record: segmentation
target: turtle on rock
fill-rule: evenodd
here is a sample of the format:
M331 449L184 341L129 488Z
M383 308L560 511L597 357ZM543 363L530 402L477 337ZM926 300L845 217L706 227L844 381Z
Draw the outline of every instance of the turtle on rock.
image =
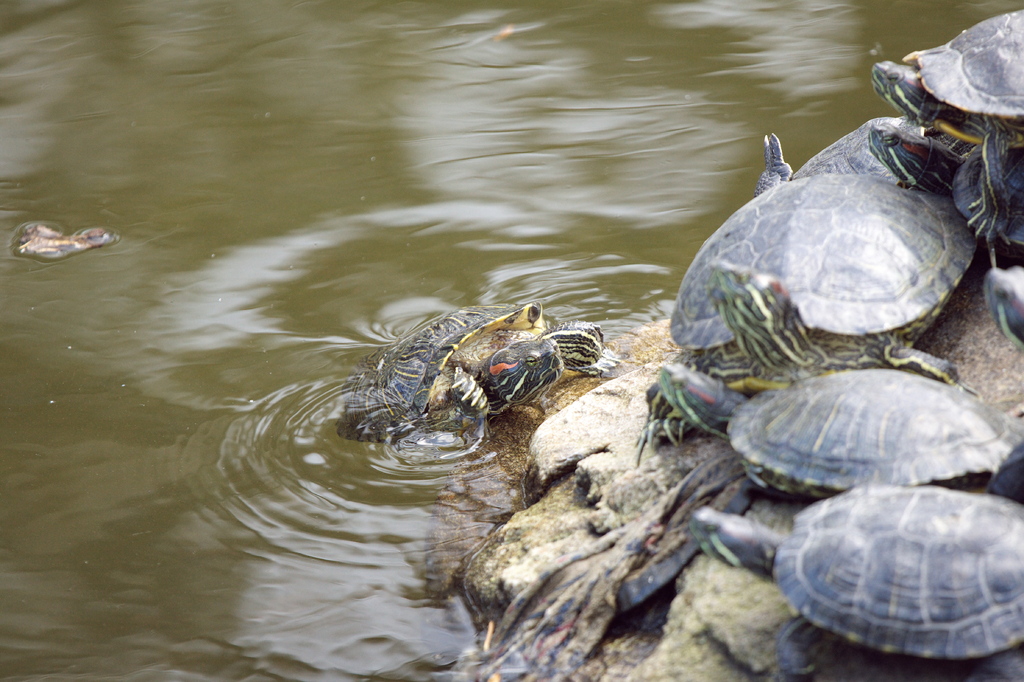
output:
M548 328L539 301L524 305L471 306L443 315L368 355L357 364L343 386L345 407L337 425L338 434L347 439L378 442L412 438L433 441L435 432L452 432L466 441L476 441L483 433L487 417L535 398L558 379L565 368L596 376L616 365L617 359L605 347L599 326L574 320Z
M872 127L869 138L871 152L904 186L952 197L956 206L969 222L981 205L980 199L985 193L983 155L976 150L966 155L959 153L935 137L926 135L912 128L901 128L879 121ZM999 239L990 244L994 249L1012 256L1024 255L1024 148L1007 149L1001 195L1002 227Z
M873 156L868 146L869 131L874 124L885 123L900 127L919 127L905 118L881 117L868 121L813 156L795 172L785 161L780 140L774 133L764 137L764 151L765 169L759 178L754 193L755 197L771 188L794 179L823 174L848 174L871 175L888 179L895 179L889 169Z
M1024 442L1024 423L953 387L905 372L879 369L840 372L804 379L780 390L763 392L750 399L729 389L723 382L678 364L665 365L649 399L651 409L640 446L662 435L675 442L687 428L696 428L727 438L740 454L748 476L756 485L803 497L826 497L859 485L874 483L913 485L933 483L966 488L984 483L1003 463L1015 447Z
M774 580L783 595L799 615L780 631L776 651L781 677L787 682L803 682L813 678L813 647L822 629L861 645L881 651L934 659L979 659L967 682L1018 682L1024 678L1024 662L1016 648L1024 639L1024 505L992 495L980 495L938 487L863 486L811 505L796 515L791 535L783 535L742 516L719 512L709 507L698 509L691 518L690 531L707 555Z
M903 369L953 384L959 384L953 364L910 347L938 314L973 258L975 240L949 197L907 191L886 180L872 176L823 174L790 181L758 196L736 211L701 247L682 279L671 321L671 332L687 364L744 392L776 388L806 377L833 371L883 367Z
M969 226L988 243L993 264L995 247L1007 234L1007 197L1014 193L1006 184L1012 149L1024 147L1024 40L1024 14L1023 10L990 18L975 25L939 47L913 52L904 58L907 66L882 61L873 68L872 81L877 93L901 112L925 126L931 126L962 140L979 145L978 194L969 211Z

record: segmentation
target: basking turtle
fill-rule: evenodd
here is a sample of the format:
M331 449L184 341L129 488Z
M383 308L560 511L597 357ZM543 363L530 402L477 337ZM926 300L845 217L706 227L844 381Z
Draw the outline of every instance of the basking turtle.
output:
M683 278L671 322L672 337L682 349L685 360L700 371L725 380L731 388L745 392L777 387L801 378L841 369L895 367L956 384L955 369L947 362L909 347L937 315L973 257L974 239L950 199L902 189L882 179L864 175L819 175L788 182L750 201L730 217L701 247Z
M986 274L984 281L984 293L986 302L998 327L1020 350L1024 351L1024 267L1015 266L1008 269L991 268Z
M26 227L19 237L17 249L18 253L35 255L54 258L81 251L100 247L113 242L117 239L116 235L101 228L93 228L68 236L48 226L41 224L33 224Z
M828 174L862 174L894 179L889 170L871 154L868 145L868 134L873 124L883 122L902 127L918 127L905 118L883 117L870 120L816 154L795 172L784 159L779 138L774 134L767 135L764 140L765 171L759 177L754 196L781 183L813 175Z
M980 198L984 192L984 166L982 155L976 151L965 156L952 149L937 138L924 135L912 129L900 128L881 122L874 125L870 131L869 142L872 153L905 186L952 197L959 211L970 221L974 211L978 210ZM1004 225L1000 240L994 243L995 249L1013 255L1024 255L1024 148L1007 149L1002 205Z
M475 440L481 433L487 416L532 399L558 379L565 367L594 376L613 366L616 360L605 348L599 326L576 321L547 328L541 304L536 302L523 306L501 305L467 307L433 320L360 361L344 384L345 410L336 427L340 436L354 440L383 441L404 437L416 431L452 431Z
M882 369L843 372L804 379L784 389L765 392L747 400L717 380L677 365L668 365L658 383L662 400L673 408L662 417L652 411L645 431L671 436L681 430L673 420L727 437L741 455L749 477L758 485L801 496L824 497L866 483L914 485L936 482L962 488L980 483L996 470L1015 446L1024 441L1024 423L950 386L902 372Z
M1015 647L1024 640L1024 506L992 495L979 495L937 487L863 486L814 504L796 515L792 534L785 536L746 518L703 507L691 518L691 532L707 555L772 579L799 616L785 626L777 641L777 661L784 680L809 680L815 664L809 650L820 628L872 649L932 659L987 659L976 664L970 680L1020 680L1024 666Z
M872 78L881 95L904 113L955 137L980 146L979 196L970 212L969 226L992 247L995 242L1006 235L1006 197L1013 192L1005 186L1010 148L1024 147L1024 61L1019 56L1024 53L1024 10L990 18L963 32L945 45L912 53L903 59L910 65L908 72L886 62L882 70L890 72L887 82ZM922 88L931 99L920 94ZM919 86L912 84L916 76Z

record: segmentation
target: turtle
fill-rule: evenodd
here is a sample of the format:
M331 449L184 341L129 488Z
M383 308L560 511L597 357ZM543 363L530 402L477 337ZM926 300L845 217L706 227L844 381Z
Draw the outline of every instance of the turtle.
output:
M935 137L928 136L909 128L899 128L880 121L871 128L869 142L872 153L904 186L952 197L959 211L970 221L974 211L978 210L979 199L984 192L982 155L976 150L963 155ZM1024 148L1007 149L1002 200L1004 226L999 240L992 244L996 250L1012 256L1024 255Z
M974 252L974 239L950 198L903 190L892 183L872 176L826 174L793 180L760 195L741 207L703 244L682 279L671 321L672 338L681 348L684 361L700 371L725 380L733 389L748 392L779 387L798 379L840 369L896 367L955 384L959 383L951 363L909 347L936 317L969 264Z
M764 392L750 399L727 388L723 382L676 364L664 367L658 384L661 400L673 407L663 417L652 410L645 431L677 438L682 426L695 427L727 438L742 457L749 478L760 487L803 497L826 497L864 483L911 485L933 483L968 488L985 482L1018 444L1024 442L1024 424L960 390L916 375L888 369L872 369L834 373L801 380L784 389Z
M342 387L345 405L336 430L343 438L375 442L390 441L425 432L446 431L457 433L464 441L475 441L482 435L487 416L535 398L559 378L565 367L595 377L616 365L616 357L605 348L600 326L575 320L548 328L539 301L521 305L493 305L471 306L440 316L360 360Z
M115 234L102 228L93 228L68 236L53 228L43 224L30 224L25 227L18 238L17 250L19 254L29 254L52 258L57 258L68 254L104 246L118 240Z
M994 243L1004 237L1006 228L1005 201L1008 191L1005 185L1009 149L1024 146L1024 61L1019 58L1024 52L1024 10L989 18L964 31L947 43L938 47L912 52L904 58L910 71L897 71L890 62L885 67L899 81L891 87L883 85L881 94L903 112L915 117L924 125L931 125L962 140L980 145L979 195L970 213L969 226L990 245L990 258L995 262ZM919 95L901 96L912 91L914 77L931 99Z
M919 127L904 117L880 117L868 121L813 156L795 172L784 159L780 139L773 133L764 137L765 169L760 176L754 192L755 197L778 184L803 177L822 174L862 174L894 179L889 170L871 154L868 145L868 135L872 125L883 122L902 127Z
M777 640L777 661L784 681L810 680L815 666L811 649L822 629L871 649L933 659L979 659L968 681L1008 681L1024 679L1024 662L1015 647L1024 640L1024 506L993 495L980 495L934 486L912 487L869 484L815 503L795 515L792 533L786 536L750 519L703 506L691 516L690 530L706 555L774 580L786 600L799 615L784 626Z

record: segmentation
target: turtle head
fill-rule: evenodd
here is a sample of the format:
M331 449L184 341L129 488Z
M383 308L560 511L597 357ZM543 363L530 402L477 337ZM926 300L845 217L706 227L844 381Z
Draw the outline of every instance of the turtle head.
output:
M1020 350L1024 351L1024 268L1017 266L1006 269L992 268L986 273L984 281L984 296L990 311L999 328Z
M491 357L480 381L489 402L491 413L498 413L511 405L526 402L538 395L560 377L564 366L554 341L544 338L537 338L514 343L494 353Z
M773 275L725 263L720 263L713 267L707 286L709 298L726 325L733 333L740 349L749 357L768 369L775 370L808 363L811 345L807 335L807 330L788 291L780 279Z
M871 75L872 87L877 94L902 114L924 125L931 125L941 104L926 90L917 70L910 66L897 64L888 60L873 65Z
M730 389L722 380L692 369L680 363L666 364L661 370L657 386L663 396L672 409L672 415L695 427L726 439L727 424L736 408L747 400L746 396Z
M543 320L543 307L540 302L536 301L524 305L505 317L503 321L503 326L512 329L543 329L545 324Z
M773 565L777 548L785 537L762 525L738 515L720 512L710 507L702 507L692 514L690 522L690 534L700 545L705 554L736 567L744 567L764 577L772 577Z
M689 428L697 428L723 438L728 438L726 430L734 410L748 399L744 395L732 390L721 380L692 369L681 363L669 363L660 370L658 382L651 385L647 391L648 419L638 441L638 462L646 445L660 436L666 437L673 443L678 443Z
M870 126L868 136L869 149L876 159L907 187L918 187L926 191L947 196L952 194L953 179L962 162L960 157L936 139L927 137L913 130L895 125L887 121L875 121Z

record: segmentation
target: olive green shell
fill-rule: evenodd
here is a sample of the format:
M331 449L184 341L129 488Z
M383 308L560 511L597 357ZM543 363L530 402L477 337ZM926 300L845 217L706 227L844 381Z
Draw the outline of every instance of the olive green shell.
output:
M899 370L871 369L830 374L799 381L784 389L759 394L734 411L727 433L734 448L742 454L750 476L772 487L796 494L825 496L867 483L914 485L944 481L975 482L994 471L1018 443L1024 442L1024 424L954 387Z
M894 331L907 340L914 340L935 315L968 266L975 250L975 240L950 198L908 191L882 179L865 175L818 175L790 181L762 194L739 209L704 243L683 277L671 323L672 338L683 348L702 350L729 343L734 338L710 302L706 288L712 267L720 261L769 273L782 279L807 326L838 334L863 335Z
M810 506L795 517L794 532L777 547L773 574L785 598L809 621L848 639L876 649L932 658L958 659L983 657L1024 642L1024 507L1006 499L933 487L865 486Z
M937 99L963 111L1006 118L1024 117L1024 10L990 18L975 25L944 45L914 53L907 57L907 61L918 66L923 85Z
M359 440L379 441L387 438L391 430L410 423L426 412L433 387L453 354L478 339L506 331L522 330L529 334L539 334L545 329L541 304L532 303L526 306L512 305L470 306L437 318L364 358L355 368L343 387L345 398L344 412L338 423L338 433L344 437ZM524 328L523 312L532 306L535 310L533 324Z

